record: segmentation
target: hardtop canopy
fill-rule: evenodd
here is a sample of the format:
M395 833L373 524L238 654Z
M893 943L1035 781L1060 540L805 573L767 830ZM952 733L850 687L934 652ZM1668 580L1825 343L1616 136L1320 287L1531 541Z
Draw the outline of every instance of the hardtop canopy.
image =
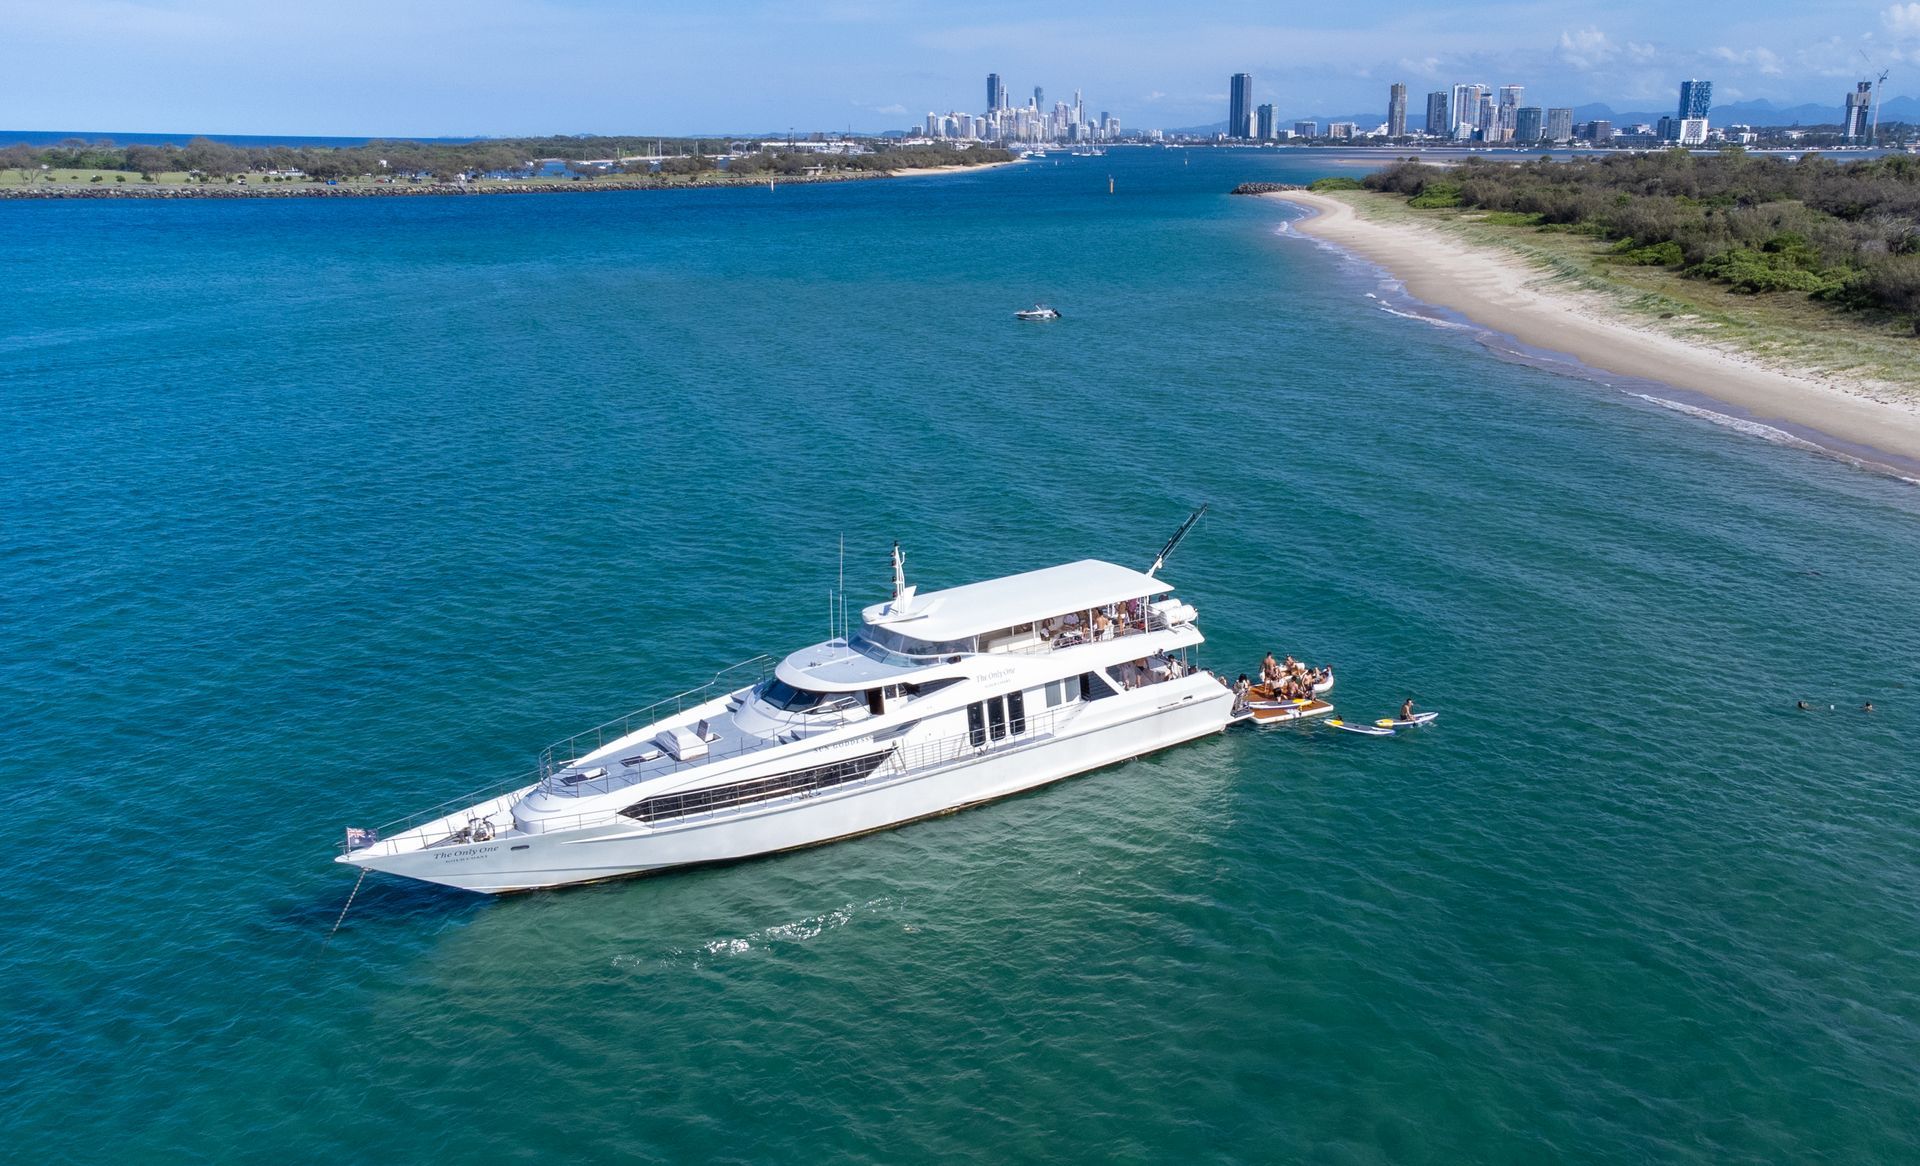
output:
M1074 612L1081 612L1170 592L1173 586L1146 573L1099 560L1085 560L914 596L905 611L896 613L889 602L870 606L861 612L864 621L922 641L951 642Z

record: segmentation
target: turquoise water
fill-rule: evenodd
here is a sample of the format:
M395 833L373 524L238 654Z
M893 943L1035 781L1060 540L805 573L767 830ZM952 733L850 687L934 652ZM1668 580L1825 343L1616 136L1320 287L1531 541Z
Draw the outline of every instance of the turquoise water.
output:
M1253 153L1174 150L915 181L579 198L0 206L0 753L12 850L0 921L0 1134L22 1160L418 1160L430 1154L745 1161L1911 1161L1920 1154L1920 762L1920 495L1910 486L1502 356L1469 334L1381 311L1379 277L1280 230L1285 208L1221 194L1239 180L1310 177ZM352 878L329 861L342 825L380 822L527 768L540 745L692 684L736 658L822 638L843 534L855 600L881 596L893 537L928 589L1086 555L1142 564L1198 501L1214 508L1165 573L1202 612L1209 665L1237 673L1269 648L1338 663L1342 712L1378 716L1409 695L1444 714L1434 730L1385 739L1242 730L994 806L835 846L727 868L495 902L372 878L324 951ZM1064 309L1057 326L1015 326L1011 310L1042 298Z

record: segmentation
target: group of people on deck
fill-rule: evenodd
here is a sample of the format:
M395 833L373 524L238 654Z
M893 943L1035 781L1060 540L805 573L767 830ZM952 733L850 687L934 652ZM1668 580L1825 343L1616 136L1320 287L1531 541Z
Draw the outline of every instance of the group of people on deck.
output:
M1112 604L1083 613L1070 613L1039 625L1039 637L1060 647L1090 641L1101 641L1146 629L1141 601L1136 599L1123 603Z
M1330 665L1323 668L1313 668L1289 655L1277 662L1270 651L1264 659L1261 667L1262 681L1278 700L1311 699L1315 694L1314 688L1332 675Z
M1272 699L1283 700L1312 699L1315 695L1315 688L1332 677L1332 666L1313 668L1289 655L1279 662L1270 651L1261 664L1258 684L1266 688ZM1253 683L1243 672L1234 686L1235 695L1244 703L1252 694Z

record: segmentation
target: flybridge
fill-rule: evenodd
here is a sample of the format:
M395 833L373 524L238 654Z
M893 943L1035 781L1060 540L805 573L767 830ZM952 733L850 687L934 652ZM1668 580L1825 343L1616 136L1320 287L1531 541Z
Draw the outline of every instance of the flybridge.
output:
M1106 562L1091 559L911 597L903 610L897 600L865 608L861 633L894 631L923 643L956 643L1016 625L1097 610L1169 592L1173 587L1147 574Z

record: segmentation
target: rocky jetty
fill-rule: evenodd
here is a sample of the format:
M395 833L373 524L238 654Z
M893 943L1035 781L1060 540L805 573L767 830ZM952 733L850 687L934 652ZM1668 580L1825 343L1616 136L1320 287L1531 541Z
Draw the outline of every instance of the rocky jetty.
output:
M1230 193L1236 195L1258 195L1283 192L1308 190L1307 186L1300 184L1265 182L1247 182L1234 187Z

